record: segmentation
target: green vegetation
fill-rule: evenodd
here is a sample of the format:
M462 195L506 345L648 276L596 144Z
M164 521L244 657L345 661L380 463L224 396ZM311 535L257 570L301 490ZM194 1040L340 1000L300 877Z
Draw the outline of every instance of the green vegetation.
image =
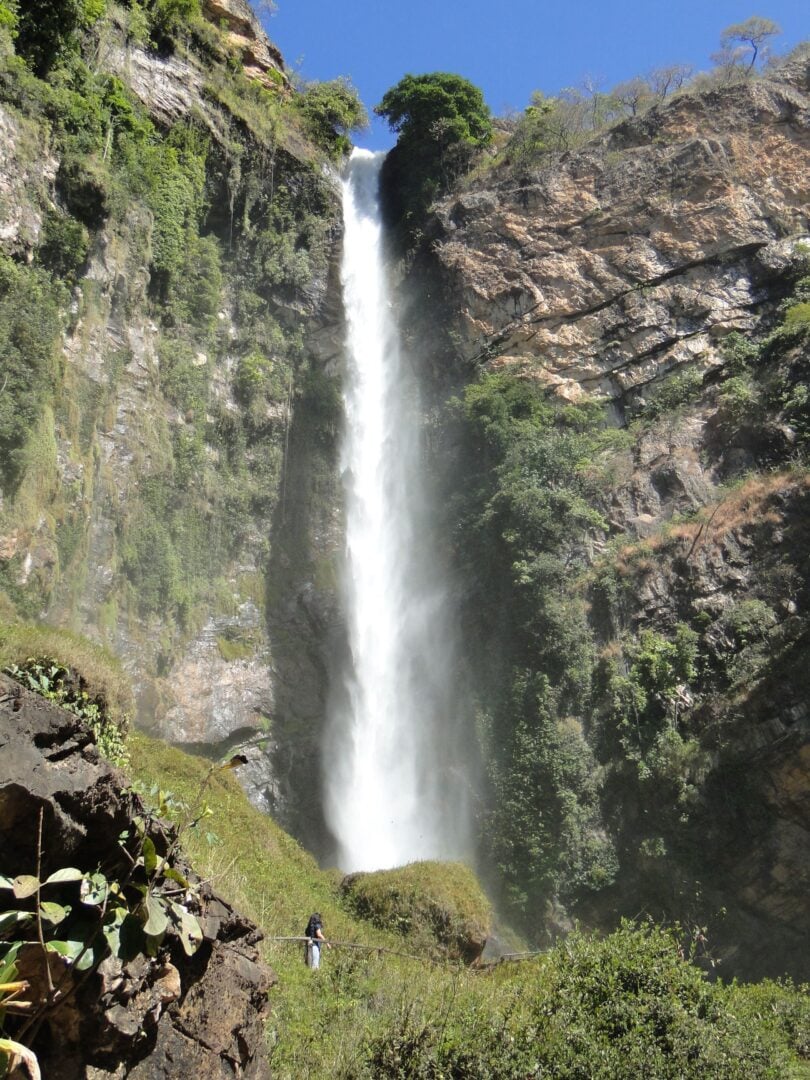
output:
M686 919L708 918L700 885L712 881L721 837L735 832L722 792L732 783L742 790L737 738L745 721L747 699L775 682L804 634L802 618L784 624L784 589L800 589L788 552L804 547L800 513L794 541L772 557L762 581L719 612L692 605L688 576L673 570L714 527L758 519L757 501L791 481L763 478L761 495L730 494L696 518L675 519L648 541L629 546L623 536L608 540L614 475L636 441L672 424L696 402L716 408L713 422L721 438L733 445L739 431L765 470L782 458L804 463L807 454L806 327L800 316L808 288L799 252L792 285L765 337L731 334L723 343L724 366L719 379L691 369L673 374L647 395L627 430L610 428L599 402L555 403L530 372L502 370L483 373L450 408L448 444L453 447L452 486L445 493L448 533L456 538L456 572L464 583L463 632L470 657L469 678L477 708L477 736L489 786L479 816L481 849L500 908L536 943L566 913L589 912L605 903L627 913L648 910ZM639 611L638 595L656 595L677 583L678 594L653 617ZM744 798L763 818L768 812L750 790ZM783 443L759 433L776 431Z
M419 891L470 895L468 873L425 866L362 876L343 893L333 872L318 870L313 860L268 818L252 808L230 775L215 771L204 794L218 840L211 845L200 828L187 831L184 841L196 870L257 921L268 935L264 950L279 978L267 1037L273 1073L282 1078L335 1076L340 1078L469 1076L519 1078L531 1075L625 1078L771 1078L806 1075L810 1005L807 989L767 982L755 987L711 983L688 959L691 937L678 930L627 924L609 937L575 934L549 953L523 962L475 971L448 962L425 964L396 954L420 951L419 921L426 910ZM137 735L131 741L132 767L142 786L158 785L181 801L192 802L210 770L205 762ZM327 939L369 945L369 950L328 950L318 976L303 965L300 945L273 941L274 936L300 935L311 910L322 911ZM356 917L352 892L365 883L374 902L372 922ZM405 883L394 903L390 884ZM390 934L373 924L384 922L390 911ZM403 916L409 924L403 940Z
M0 668L15 667L24 671L29 663L36 665L55 664L59 669L56 675L66 693L95 704L106 721L120 733L126 732L135 707L131 686L119 660L104 648L73 632L43 625L9 622L3 617L0 621ZM24 678L25 686L31 684Z
M350 875L343 883L343 895L352 912L382 929L395 930L410 939L412 945L425 955L435 952L453 959L476 960L491 932L492 914L490 906L471 870L461 863L419 862L396 869Z
M518 374L493 372L468 385L463 400L452 404L459 430L463 476L447 499L456 532L465 539L458 551L459 569L468 585L466 622L476 678L480 736L491 785L483 837L488 855L500 874L501 900L520 925L539 933L537 909L563 895L567 897L609 885L615 873L615 855L599 825L597 770L581 726L571 718L584 715L589 699L594 652L583 598L569 589L570 566L584 562L586 538L605 526L594 504L612 455L627 443L627 434L607 427L601 404L557 405L536 379ZM487 627L486 641L475 627Z
M799 448L804 452L810 432L810 399L806 386L806 367L803 357L810 331L810 277L797 275L787 296L780 306L776 323L768 334L757 340L734 332L725 340L723 350L728 376L721 385L719 395L720 421L726 431L734 432L744 429L751 431L761 427L766 416L789 427ZM806 255L797 251L798 274L806 274Z
M430 204L469 168L477 151L488 145L492 137L492 125L489 110L479 89L459 75L438 72L419 76L407 75L386 93L373 111L386 119L398 136L397 144L386 158L383 175L389 217L409 240L413 240L422 226Z
M40 269L19 266L7 257L0 255L0 381L0 483L5 491L13 492L21 481L26 444L48 404L52 403L58 374L57 343L61 327L60 302L64 301L64 291Z
M29 657L21 664L12 663L4 669L6 673L30 690L42 696L79 717L93 733L100 752L113 763L119 765L126 765L126 751L122 728L112 720L103 695L91 696L87 689L88 683L78 672L64 666L51 657Z
M349 137L350 132L361 130L368 125L368 117L355 89L345 78L332 81L308 84L300 95L294 99L295 105L304 119L306 131L318 146L322 147L337 162L348 154L351 148Z

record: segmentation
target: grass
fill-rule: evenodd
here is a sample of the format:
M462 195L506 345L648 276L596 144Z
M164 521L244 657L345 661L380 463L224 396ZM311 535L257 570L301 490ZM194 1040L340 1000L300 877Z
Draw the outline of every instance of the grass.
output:
M612 566L619 575L638 574L653 568L655 558L677 546L689 550L698 544L720 544L730 532L748 524L771 524L776 526L782 523L784 512L780 504L790 497L799 497L810 488L810 470L798 467L789 470L750 474L718 492L718 498L702 507L687 520L674 520L666 523L653 535L634 542L618 541L599 561L597 566Z
M473 1077L582 1076L631 1080L640 1061L651 1061L648 1077L807 1078L810 1047L810 997L807 990L767 982L753 988L709 984L682 956L675 932L628 925L606 939L578 934L547 954L522 962L476 970L451 962L420 961L402 956L403 938L354 915L342 895L339 872L319 869L313 858L268 817L251 807L232 773L212 770L210 764L136 732L130 738L131 773L147 789L155 784L181 802L193 806L202 795L211 812L198 827L184 832L183 845L198 873L213 880L217 890L264 929L263 955L278 975L266 1034L272 1074L280 1080ZM410 868L359 877L379 888L400 882L419 892L449 890L450 899L471 888L468 871L414 863ZM321 911L327 937L336 942L359 942L374 948L367 952L336 948L324 954L322 970L314 974L304 966L301 946L271 940L301 934L310 912ZM406 939L415 952L419 939ZM656 1025L668 1029L660 1038Z
M311 912L322 912L326 937L343 942L356 942L403 952L403 937L381 930L351 914L341 899L339 872L319 869L313 857L268 817L251 806L231 773L210 772L210 764L136 732L129 739L132 777L147 789L156 784L185 804L193 804L208 776L204 799L212 813L198 828L187 831L182 844L199 875L213 879L216 890L262 927L267 937L263 946L264 957L279 977L279 986L272 992L275 1006L267 1031L274 1076L297 1078L333 1075L358 1076L358 1056L362 1051L363 1035L392 1020L410 998L417 980L426 1003L436 997L441 1001L455 978L472 978L450 965L446 968L383 953L336 949L325 954L322 971L316 975L305 968L301 943L272 942L269 938L301 935Z
M22 664L30 658L51 658L79 673L86 684L86 691L91 699L101 698L105 703L107 716L120 729L125 730L134 711L134 703L131 685L118 659L105 649L77 633L40 624L4 621L0 605L0 670L11 664Z
M492 909L473 872L463 863L444 863L424 861L393 869L352 875L345 881L344 894L356 913L385 928L396 927L402 934L418 941L425 950L444 952L450 958L476 959L492 931Z

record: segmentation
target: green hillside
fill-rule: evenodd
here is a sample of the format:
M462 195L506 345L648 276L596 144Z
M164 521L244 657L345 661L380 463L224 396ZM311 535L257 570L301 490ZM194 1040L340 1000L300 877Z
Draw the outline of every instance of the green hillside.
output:
M323 1077L593 1077L752 1078L810 1077L810 988L770 982L750 986L712 982L689 958L696 942L678 928L626 924L606 938L576 933L545 955L472 969L451 961L430 961L421 924L403 935L351 915L352 896L342 899L338 872L319 870L313 858L266 816L251 807L230 771L212 771L209 763L138 734L131 738L132 775L141 787L187 808L175 810L180 825L207 807L206 816L184 834L184 846L201 876L215 878L215 887L259 923L266 935L264 954L278 976L267 1037L273 1075L286 1078ZM339 947L327 952L319 974L304 967L300 944L272 940L300 934L311 910L321 910L329 939L377 947L363 950ZM446 906L463 908L472 897L448 894ZM469 890L469 877L450 872L446 879Z

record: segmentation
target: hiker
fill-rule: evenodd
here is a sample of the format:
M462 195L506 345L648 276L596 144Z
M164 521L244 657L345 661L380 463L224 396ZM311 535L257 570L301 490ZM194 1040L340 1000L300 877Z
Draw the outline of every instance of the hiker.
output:
M321 913L313 913L310 918L305 931L305 936L308 940L306 944L306 960L307 966L314 970L318 969L320 964L320 954L323 943L331 948L324 938Z

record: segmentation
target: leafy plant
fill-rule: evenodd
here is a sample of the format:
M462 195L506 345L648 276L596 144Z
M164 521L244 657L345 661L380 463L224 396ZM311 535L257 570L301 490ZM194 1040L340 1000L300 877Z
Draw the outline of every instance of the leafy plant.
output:
M141 953L155 957L167 933L175 934L187 956L193 956L204 938L199 923L189 906L197 903L195 888L170 858L172 849L161 856L143 818L136 817L133 828L122 835L119 841L129 867L115 879L99 869L85 872L75 867L61 867L42 879L37 875L0 876L0 893L12 893L0 909L0 956L4 965L13 964L24 947L31 946L64 958L67 971L88 972L96 969L107 955L125 961ZM29 1002L20 1034L36 1026L40 1017L55 1009L69 992L64 975L54 983L48 964L48 986L41 999Z
M85 680L77 673L50 657L30 657L24 662L11 664L4 670L28 689L52 701L82 719L92 731L100 752L114 764L125 765L128 760L125 738L121 727L109 717L103 697L94 698L88 693Z
M307 130L316 143L324 149L332 159L338 160L350 151L349 133L368 127L368 117L356 90L347 79L337 79L332 81L310 83L294 100L295 107L303 116Z

